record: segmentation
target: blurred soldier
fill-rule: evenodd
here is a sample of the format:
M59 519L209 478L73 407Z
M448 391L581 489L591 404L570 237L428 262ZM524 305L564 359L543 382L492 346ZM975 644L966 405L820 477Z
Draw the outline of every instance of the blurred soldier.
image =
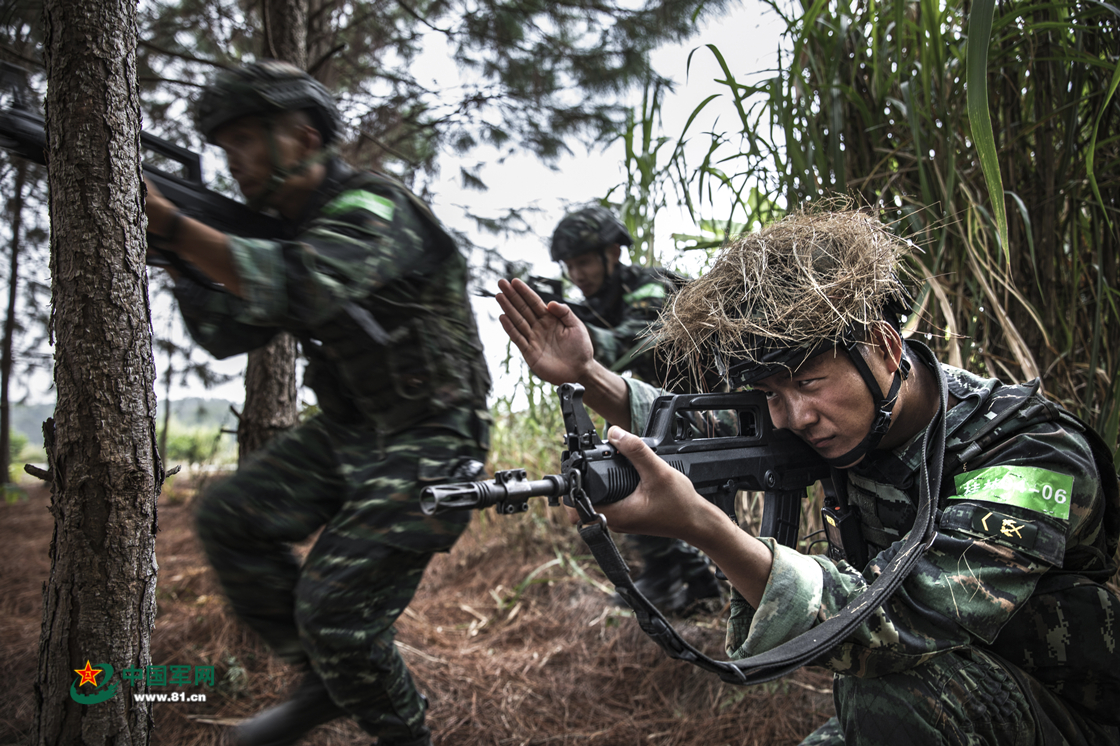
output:
M426 205L400 184L380 174L355 171L333 154L342 123L331 96L316 80L289 64L265 62L220 73L197 102L197 121L202 134L225 150L231 173L251 207L274 210L281 217L285 234L271 241L226 235L185 217L149 186L147 209L150 232L218 286L177 276L176 296L192 337L219 358L258 348L283 329L297 336L309 361L305 381L316 393L321 411L273 441L233 476L204 493L196 516L201 540L235 612L283 658L304 668L303 678L290 700L243 723L230 736L240 746L292 745L316 725L349 714L383 746L426 746L432 742L425 721L426 699L419 693L393 642L393 624L409 603L434 552L448 551L467 523L467 514L435 519L420 513L418 495L422 485L472 477L487 455L489 378L466 292L466 262ZM289 547L323 528L302 566Z
M593 205L564 216L553 232L550 251L551 259L561 264L567 277L584 295L584 309L579 314L591 338L595 359L615 372L630 371L641 380L671 388L681 384L656 355L648 332L669 295L683 282L682 278L662 268L647 268L620 262L622 246L630 246L634 241L620 220L605 208ZM635 584L642 593L663 611L669 613L685 610L702 599L721 599L720 587L702 554L681 541L659 537L634 535L629 539L642 558L643 569Z

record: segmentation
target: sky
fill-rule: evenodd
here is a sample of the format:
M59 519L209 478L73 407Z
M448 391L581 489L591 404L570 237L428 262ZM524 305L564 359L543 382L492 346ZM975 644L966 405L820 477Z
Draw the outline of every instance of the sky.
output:
M530 263L533 273L557 278L560 268L549 260L547 246L552 229L571 207L604 196L613 185L626 182L623 145L618 143L591 151L577 143L550 168L528 154L489 163L482 174L490 189L484 192L463 189L459 181L459 167L494 158L495 153L481 148L461 157L448 153L440 158L440 175L431 185L433 211L448 227L468 233L477 244L496 248L506 260ZM707 107L705 117L692 125L691 133L719 127L720 120L732 122L727 88L714 82L723 75L707 44L717 46L737 79L757 79L760 72L774 68L782 25L776 15L754 0L747 0L729 13L707 21L696 35L682 44L669 45L653 53L654 68L675 81L675 89L662 103L662 132L675 143L694 108L713 92L722 96ZM518 369L506 374L500 369L509 342L497 319L500 311L493 298L476 297L473 303L496 395L509 396L522 372ZM465 214L466 207L478 215L499 216L511 207L537 209L526 217L532 234L510 240L479 234ZM171 400L194 396L243 402L244 390L240 376L246 363L244 354L214 364L217 370L236 375L232 382L206 390L196 384L171 386ZM656 216L657 254L664 259L673 255L672 232L697 232L685 210L672 202ZM419 61L418 77L429 76L442 82L459 74L443 51L436 48ZM169 311L153 296L153 323L157 328L166 323L159 317ZM631 105L640 104L641 91L632 92ZM157 397L165 396L162 382L157 382ZM301 396L313 402L313 394L303 388ZM156 355L157 376L165 361ZM199 349L196 359L206 355Z

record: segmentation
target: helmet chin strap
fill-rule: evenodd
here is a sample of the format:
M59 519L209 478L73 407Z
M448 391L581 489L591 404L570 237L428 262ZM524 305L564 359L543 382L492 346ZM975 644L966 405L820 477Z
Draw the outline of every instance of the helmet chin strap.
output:
M322 147L317 152L288 168L279 166L279 153L274 132L274 119L269 117L262 120L268 140L271 168L271 173L269 179L261 193L251 199L247 200L247 204L253 211L260 211L267 207L270 200L290 178L301 175L314 165L328 160L334 151L332 147Z
M893 410L900 390L902 381L908 378L911 365L903 350L898 368L895 372L889 391L884 396L879 385L863 356L853 343L847 347L848 354L872 395L875 415L868 433L861 442L846 453L838 457L823 459L833 468L844 468L852 465L878 446L891 424Z

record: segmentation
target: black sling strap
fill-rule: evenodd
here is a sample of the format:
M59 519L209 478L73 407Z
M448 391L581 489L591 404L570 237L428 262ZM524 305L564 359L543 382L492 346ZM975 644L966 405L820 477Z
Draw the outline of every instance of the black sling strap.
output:
M879 577L834 616L795 638L764 653L735 661L721 661L710 658L685 641L660 612L636 588L625 563L608 531L605 516L595 513L585 493L577 488L573 497L582 520L579 531L601 567L623 598L630 604L642 629L663 648L670 657L684 660L719 675L726 682L745 685L766 682L788 674L818 658L843 641L876 609L882 605L904 580L935 537L935 519L942 478L946 439L947 385L942 369L931 351L921 343L909 342L909 346L934 374L938 386L939 409L923 436L917 516L900 549L889 561Z

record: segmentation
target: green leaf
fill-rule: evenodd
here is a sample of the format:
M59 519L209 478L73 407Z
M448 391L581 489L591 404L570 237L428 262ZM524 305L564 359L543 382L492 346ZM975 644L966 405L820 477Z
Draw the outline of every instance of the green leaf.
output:
M988 106L987 83L987 62L995 0L977 0L969 14L967 52L967 109L973 139L985 178L1000 243L1005 255L1005 261L1010 265L1010 254L1004 192L995 142Z

